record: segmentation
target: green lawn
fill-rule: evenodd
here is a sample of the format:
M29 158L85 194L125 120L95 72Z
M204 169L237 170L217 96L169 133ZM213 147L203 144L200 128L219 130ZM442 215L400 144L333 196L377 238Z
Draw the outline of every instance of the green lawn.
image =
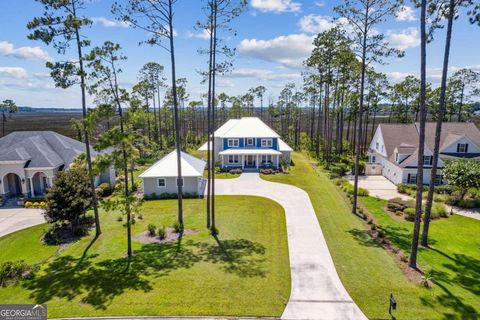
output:
M293 160L296 166L292 166L289 174L262 175L263 179L295 185L305 190L309 194L341 280L354 300L370 319L390 319L388 312L388 300L390 293L394 294L398 303L398 309L394 312L396 319L475 319L479 316L470 313L480 310L480 286L478 275L474 270L479 269L478 250L478 233L480 229L477 222L470 222L470 228L477 230L476 237L471 237L469 248L451 254L450 269L457 268L457 272L450 277L448 287L435 286L433 290L426 289L417 284L409 282L393 258L387 251L380 247L366 234L367 226L364 221L351 214L349 205L342 193L331 181L325 173L313 167L311 162L303 154L293 153ZM435 244L437 249L448 254L452 249L449 243L450 235L438 229L433 231L435 239L440 238L445 239ZM450 290L454 286L463 291L469 298L462 302L463 297ZM455 224L458 220L468 225L469 221L461 219L449 219L446 224ZM468 256L466 252L471 252L475 246L476 255ZM463 226L456 226L459 232L463 232ZM428 255L441 256L439 253L432 252ZM421 259L427 260L422 250ZM432 230L437 226L434 222ZM476 294L477 300L473 300Z
M444 219L439 219L431 222L429 242L434 249L428 250L420 246L419 259L420 269L433 273L434 293L441 300L455 302L457 311L466 318L471 315L480 313L480 241L478 237L480 230L480 221L457 215ZM392 242L405 251L409 253L412 234L413 222L393 220L384 210L387 201L371 197L365 197L360 200L375 217L378 224Z
M185 226L200 231L181 240L160 245L155 244L145 245L133 240L133 246L136 254L131 260L124 257L126 249L126 230L118 220L118 214L101 214L103 233L99 239L92 243L92 235L61 249L57 246L47 246L40 243L43 226L34 227L0 238L0 261L25 258L29 263L39 263L47 259L32 279L23 281L14 286L0 289L0 302L5 303L47 303L50 317L144 315L195 315L280 316L289 297L290 289L290 275L284 210L276 203L265 198L232 196L219 196L217 202L217 225L220 231L218 242L205 230L205 200L185 200ZM175 221L177 204L175 200L146 201L142 212L144 217L133 226L133 235L143 232L149 223L168 226Z

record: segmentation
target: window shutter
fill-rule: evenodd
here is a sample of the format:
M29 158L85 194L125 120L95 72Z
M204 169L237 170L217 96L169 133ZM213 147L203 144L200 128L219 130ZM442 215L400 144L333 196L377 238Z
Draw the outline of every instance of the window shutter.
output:
M457 144L457 153L459 153L460 149L460 144Z
M465 153L469 152L468 151L468 145L469 147L468 143L466 144L465 145Z

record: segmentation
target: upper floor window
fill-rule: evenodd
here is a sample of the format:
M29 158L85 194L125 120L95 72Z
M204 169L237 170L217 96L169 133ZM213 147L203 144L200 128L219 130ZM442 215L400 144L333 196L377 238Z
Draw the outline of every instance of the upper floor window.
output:
M399 154L398 153L399 152L395 153L395 160L398 164L399 160Z
M457 144L457 152L460 153L467 153L468 151L468 144L466 143L461 143Z
M228 139L228 147L239 147L239 139Z
M271 147L273 146L273 142L272 139L262 139L261 142L261 146L264 147Z
M249 146L253 146L254 144L254 138L247 138L247 145Z
M434 157L430 156L423 156L423 165L427 166L431 166L432 164L432 158Z
M369 163L376 163L376 156L374 155L370 155L369 158Z
M376 146L375 149L378 150L379 150L379 144L380 143L376 142Z

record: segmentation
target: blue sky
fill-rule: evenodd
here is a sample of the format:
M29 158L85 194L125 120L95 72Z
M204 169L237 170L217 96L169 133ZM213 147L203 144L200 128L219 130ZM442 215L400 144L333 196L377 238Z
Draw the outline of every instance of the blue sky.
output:
M273 0L250 0L247 11L233 23L237 33L236 37L229 36L226 43L237 49L233 73L218 79L218 91L233 95L243 94L251 87L262 85L268 88L267 95L275 99L282 87L289 82L301 83L301 63L308 55L314 35L331 27L331 18L336 16L332 8L341 1ZM54 88L45 65L46 61L74 58L74 52L68 52L66 57L59 56L54 49L40 42L28 40L26 24L33 17L42 13L42 6L32 0L1 1L0 38L0 100L13 99L17 104L39 107L79 107L78 87L67 90ZM93 47L108 40L119 43L128 59L122 64L121 84L128 88L137 81L137 73L144 63L154 61L166 66L166 75L170 74L168 55L162 48L137 45L146 36L142 31L132 29L115 21L110 11L112 0L86 0L87 9L84 14L95 21L94 25L85 31L86 36L91 39ZM201 9L204 2L200 0L177 0L175 21L177 61L177 76L187 78L190 99L198 99L205 88L197 71L206 66L206 57L198 54L197 50L208 44L200 32L194 29L195 21L205 18ZM397 81L409 74L418 74L419 56L418 10L410 3L406 3L407 7L396 17L392 17L376 29L385 33L391 45L405 50L405 58L390 58L387 65L376 67L380 71L385 72L392 81ZM468 66L480 71L480 28L469 24L464 14L455 22L450 63L451 71ZM443 30L436 32L434 42L428 46L428 80L437 85L439 81L443 56L444 34Z

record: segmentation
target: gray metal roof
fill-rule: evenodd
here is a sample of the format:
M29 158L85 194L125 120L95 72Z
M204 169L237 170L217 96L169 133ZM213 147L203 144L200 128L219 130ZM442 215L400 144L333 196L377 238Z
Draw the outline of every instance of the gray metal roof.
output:
M47 167L69 166L74 159L80 154L86 151L84 143L62 135L52 131L16 131L0 139L0 161L27 161L26 167L32 168ZM91 149L92 157L98 153Z

